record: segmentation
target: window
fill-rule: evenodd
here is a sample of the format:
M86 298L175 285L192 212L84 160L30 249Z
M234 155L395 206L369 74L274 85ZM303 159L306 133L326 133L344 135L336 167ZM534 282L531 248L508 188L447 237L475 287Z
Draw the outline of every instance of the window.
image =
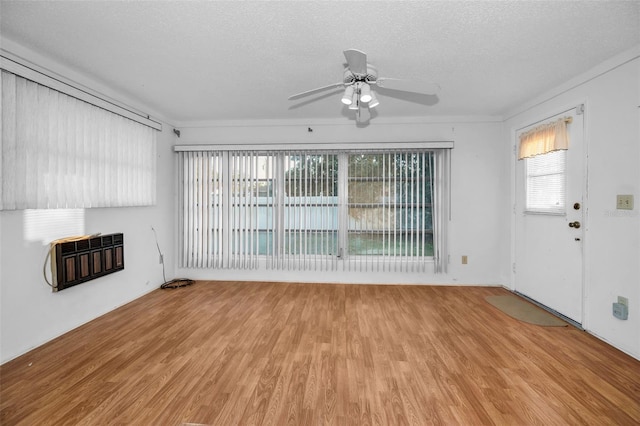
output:
M565 187L566 179L565 175L566 165L566 150L561 150L531 157L525 159L526 183L526 211L536 213L561 214L565 214Z
M370 254L390 256L433 256L432 192L433 170L432 152L411 153L394 153L349 154L348 175L348 241L349 253L353 255Z
M448 150L422 150L333 151L266 151L180 152L181 245L182 249L181 267L302 269L327 270L345 269L382 270L424 270L427 264L439 261L437 246L442 237L434 239L434 234L444 234L441 208L448 203L434 203L436 196L444 194L443 173L436 173L439 158Z
M338 230L339 226L339 201L338 190L339 178L338 174L339 158L338 154L327 152L288 152L283 154L284 168L283 196L281 200L283 221L283 252L285 263L289 264L298 262L309 263L321 262L326 265L326 260L332 265L339 254Z
M518 160L525 160L525 192L526 196L525 211L530 213L565 214L566 160L566 151L569 147L569 135L568 126L572 121L572 117L561 117L531 128L519 135L520 142Z

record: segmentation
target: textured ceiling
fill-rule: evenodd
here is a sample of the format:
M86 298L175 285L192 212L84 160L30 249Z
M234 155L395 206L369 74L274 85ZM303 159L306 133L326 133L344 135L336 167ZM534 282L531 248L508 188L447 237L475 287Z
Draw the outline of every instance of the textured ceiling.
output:
M340 102L340 91L330 91L296 101L287 101L288 95L341 81L344 58L342 51L349 48L363 49L382 76L438 82L442 88L438 98L385 91L379 91L380 104L373 117L422 117L436 115L498 115L568 80L619 53L640 44L640 1L465 1L381 2L315 1L255 2L187 1L86 1L0 2L0 36L86 74L176 123L216 120L291 119L332 119L352 116Z

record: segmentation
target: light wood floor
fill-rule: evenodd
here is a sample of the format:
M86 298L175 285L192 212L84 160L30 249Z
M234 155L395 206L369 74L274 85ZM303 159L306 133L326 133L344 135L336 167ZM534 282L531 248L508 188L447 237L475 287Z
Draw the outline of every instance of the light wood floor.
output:
M509 293L501 288L198 282L194 286L172 290L157 290L0 367L1 391L1 424L176 425L191 423L218 425L252 424L275 425L362 425L493 424L507 425L608 424L625 425L640 424L640 362L573 327L546 328L522 323L503 314L483 299L488 295Z

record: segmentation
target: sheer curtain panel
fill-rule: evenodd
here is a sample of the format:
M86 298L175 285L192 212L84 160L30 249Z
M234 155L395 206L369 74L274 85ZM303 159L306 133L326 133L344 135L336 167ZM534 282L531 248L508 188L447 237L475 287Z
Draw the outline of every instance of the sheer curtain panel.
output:
M155 204L156 188L156 133L154 129L3 70L2 74L0 131L2 139L0 154L0 174L2 178L0 201L0 210L142 206Z

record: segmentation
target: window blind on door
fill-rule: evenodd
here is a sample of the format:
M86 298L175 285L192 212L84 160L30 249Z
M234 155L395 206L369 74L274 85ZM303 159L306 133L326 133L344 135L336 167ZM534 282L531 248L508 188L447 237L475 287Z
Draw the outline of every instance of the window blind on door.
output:
M525 207L528 212L548 213L557 214L565 213L566 169L566 151L555 151L525 159L526 181L526 202Z

